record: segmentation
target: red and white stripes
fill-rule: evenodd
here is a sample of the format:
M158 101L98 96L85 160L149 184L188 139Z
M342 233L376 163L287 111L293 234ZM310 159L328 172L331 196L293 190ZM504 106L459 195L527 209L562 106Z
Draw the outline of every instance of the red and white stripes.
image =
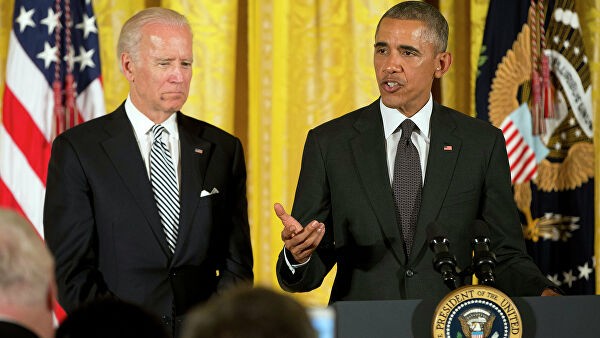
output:
M537 165L535 153L525 140L516 126L510 118L506 118L500 126L505 138L511 174L511 180L513 184L523 183L533 179L537 172Z
M53 110L54 106L53 91L43 74L31 60L11 31L6 71L6 78L2 110L2 123L0 127L0 205L18 210L32 223L41 235L43 235L42 214L48 161L50 156L52 137L55 126ZM100 78L96 78L78 97L76 101L80 121L84 121L105 113L102 87Z

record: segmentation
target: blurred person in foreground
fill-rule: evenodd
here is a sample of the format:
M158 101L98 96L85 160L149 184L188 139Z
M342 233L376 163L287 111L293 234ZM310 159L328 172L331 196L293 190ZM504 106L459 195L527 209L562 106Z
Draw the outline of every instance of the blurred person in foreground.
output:
M54 338L53 311L53 303L56 296L56 287L54 279L54 263L53 258L41 239L30 224L16 212L6 209L0 209L0 337L21 338Z
M83 305L74 310L60 325L57 330L55 338L128 338L132 337L155 338L169 338L171 337L159 319L155 314L149 312L137 305L117 300L113 298L99 298Z
M279 203L274 209L284 226L281 235L284 245L277 262L277 276L282 289L294 292L310 291L320 286L328 272L337 264L337 271L329 302L349 300L431 299L438 301L450 291L434 268L426 234L427 226L436 221L446 234L460 268L471 264L471 226L476 219L489 223L491 246L498 260L495 275L496 287L510 296L556 295L553 283L543 276L526 251L517 210L513 199L506 147L502 132L488 123L468 116L433 101L431 91L433 81L442 77L450 68L452 57L447 50L448 24L437 8L424 2L406 1L393 6L381 18L375 32L373 65L381 97L367 106L323 124L309 131L305 145L293 208L290 217Z
M186 17L172 10L161 8L148 8L137 13L124 24L119 37L118 52L121 68L130 86L129 96L115 111L67 130L54 140L49 164L44 214L45 238L56 259L56 272L60 303L68 313L85 302L101 297L111 296L142 306L158 315L176 338L184 314L190 307L233 285L253 282L253 262L247 213L246 186L246 171L242 146L239 139L216 127L183 114L179 111L187 100L192 73L192 32Z
M291 297L263 287L252 288L248 287L241 287L215 297L208 302L192 310L184 323L182 338L272 338L276 337L297 338L317 338L316 332L311 324L309 316L305 308Z

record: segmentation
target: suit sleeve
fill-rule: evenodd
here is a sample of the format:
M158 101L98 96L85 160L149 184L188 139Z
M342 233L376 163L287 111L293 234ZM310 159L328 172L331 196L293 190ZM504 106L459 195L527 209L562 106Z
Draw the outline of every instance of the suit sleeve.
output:
M229 244L222 251L223 258L220 268L220 279L217 287L219 291L230 286L241 282L248 283L253 283L253 260L248 219L246 192L246 169L242 145L237 138L230 175L231 177L230 190L227 203L228 213L223 216L229 220L229 229L228 238L224 241Z
M95 298L111 295L98 268L96 228L94 221L91 192L85 173L71 144L65 137L59 136L53 144L51 157L49 163L44 210L44 234L47 245L55 257L56 265L56 273L59 295L59 303L68 313L82 303Z
M496 140L485 180L482 202L482 218L490 225L492 248L496 255L498 262L495 273L497 287L510 296L540 296L545 287L555 285L543 275L526 251L521 225L513 197L510 182L510 174L504 138L501 132L497 130Z
M312 255L309 262L305 265L299 268L292 274L285 261L282 250L279 255L276 267L277 276L279 284L284 290L292 292L303 292L313 290L321 285L325 277L335 263L333 227L332 225L330 193L323 150L320 144L316 133L311 130L308 134L304 149L299 179L297 185L292 215L304 226L313 220L317 220L325 224L325 234L317 249Z

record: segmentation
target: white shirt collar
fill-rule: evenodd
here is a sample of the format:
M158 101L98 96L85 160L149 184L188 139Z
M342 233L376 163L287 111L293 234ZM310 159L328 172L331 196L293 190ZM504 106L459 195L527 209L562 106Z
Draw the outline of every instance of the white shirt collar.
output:
M129 96L128 96L125 102L125 108L127 116L131 122L133 126L136 136L140 137L147 134L155 123L135 107L131 100ZM166 120L161 124L168 132L170 137L175 137L175 139L178 139L178 131L176 119L176 113L174 113Z
M384 129L384 135L386 139L390 136L407 117L399 112L397 109L390 108L384 105L380 98L380 108L382 116ZM419 129L419 133L427 139L429 138L430 120L433 107L433 102L431 94L426 104L414 115L410 119L416 124Z

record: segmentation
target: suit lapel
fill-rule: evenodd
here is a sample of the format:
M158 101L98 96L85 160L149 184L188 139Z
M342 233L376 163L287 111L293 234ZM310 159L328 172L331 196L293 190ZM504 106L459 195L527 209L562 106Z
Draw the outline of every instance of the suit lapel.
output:
M187 238L187 234L190 230L191 224L200 199L200 195L203 188L205 178L208 165L213 149L212 143L200 137L203 130L202 125L179 112L177 118L178 123L180 143L181 173L180 201L181 205L179 228L179 236L182 238ZM181 249L181 245L176 247L175 256Z
M132 125L126 115L123 104L112 114L105 127L105 131L111 136L101 143L103 147L113 164L121 178L123 183L128 189L144 215L163 251L167 255L171 255L169 248L168 250L166 239L161 225L159 216L151 185L147 174L147 170L136 141Z
M361 182L366 192L367 198L370 202L382 230L386 237L392 239L391 246L397 258L404 264L406 259L402 248L402 237L398 228L395 213L395 209L387 165L383 124L379 107L379 99L366 108L354 125L359 134L351 140L351 144L355 162Z
M455 134L456 123L444 108L435 102L430 122L431 128L430 134L431 138L422 197L422 201L417 224L415 236L415 247L411 256L411 260L416 258L419 251L417 245L427 246L426 239L426 228L432 221L436 220L452 178L457 159L460 152L462 141L460 137Z

